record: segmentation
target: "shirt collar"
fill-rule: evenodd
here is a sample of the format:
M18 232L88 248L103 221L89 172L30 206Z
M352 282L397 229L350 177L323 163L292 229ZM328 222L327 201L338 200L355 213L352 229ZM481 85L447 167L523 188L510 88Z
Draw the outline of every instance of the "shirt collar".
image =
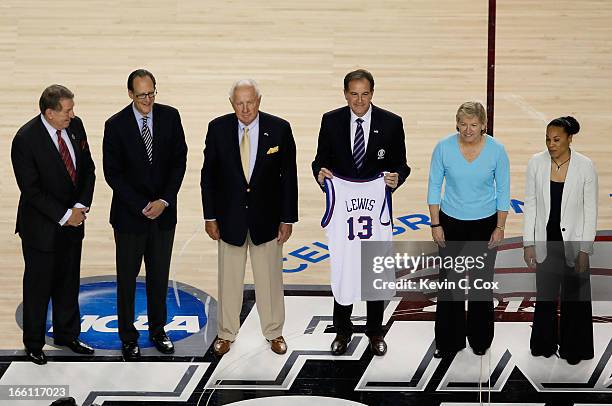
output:
M372 105L370 102L370 105L366 113L361 117L359 117L349 108L351 115L351 123L353 123L358 119L356 118L360 118L365 122L370 122L371 120L372 109Z
M51 136L52 135L56 135L57 129L52 126L45 118L43 114L40 115L43 124Z
M256 117L248 126L243 123L239 120L238 119L239 127L239 131L242 133L246 127L247 129L248 127L249 132L253 132L252 131L259 123L259 112Z
M133 102L132 104L132 109L136 118L136 119L139 124L140 125L144 116L137 110ZM147 122L148 124L152 122L153 116L153 107L150 112L147 115Z

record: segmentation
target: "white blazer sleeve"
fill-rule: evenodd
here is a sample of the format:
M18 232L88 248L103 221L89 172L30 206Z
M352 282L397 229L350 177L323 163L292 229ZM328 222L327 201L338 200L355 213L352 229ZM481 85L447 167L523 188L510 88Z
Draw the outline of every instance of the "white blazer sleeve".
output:
M589 161L587 165L585 165L585 178L583 198L584 211L584 224L582 241L580 243L580 251L587 252L590 256L593 252L593 244L595 239L597 228L598 202L598 179L595 167L592 161Z

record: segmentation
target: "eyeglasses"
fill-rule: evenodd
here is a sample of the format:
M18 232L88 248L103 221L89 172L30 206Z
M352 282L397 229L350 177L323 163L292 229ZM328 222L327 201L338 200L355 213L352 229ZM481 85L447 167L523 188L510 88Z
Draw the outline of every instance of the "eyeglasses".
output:
M144 100L148 98L152 99L155 98L156 94L157 94L157 90L156 89L152 92L141 94L135 95L135 97L139 100Z

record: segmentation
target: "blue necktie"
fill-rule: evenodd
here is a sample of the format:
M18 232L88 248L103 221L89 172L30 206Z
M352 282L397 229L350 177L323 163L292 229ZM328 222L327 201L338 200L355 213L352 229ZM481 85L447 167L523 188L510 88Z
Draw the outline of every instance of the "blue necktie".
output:
M365 155L365 144L364 131L361 123L365 120L358 118L356 120L357 125L354 142L353 151L353 157L355 165L359 171L363 166Z

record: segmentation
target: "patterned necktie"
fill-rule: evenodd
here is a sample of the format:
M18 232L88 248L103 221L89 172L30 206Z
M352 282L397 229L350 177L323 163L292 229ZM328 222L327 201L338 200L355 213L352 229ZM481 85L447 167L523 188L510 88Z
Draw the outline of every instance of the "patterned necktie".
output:
M147 124L148 117L145 115L142 119L143 121L143 125L141 133L142 138L145 145L146 150L148 158L150 165L152 162L152 135L149 128Z
M250 163L250 142L249 131L248 127L244 127L242 139L240 145L240 154L242 166L245 178L249 181Z
M354 142L353 151L353 157L355 165L359 171L363 166L365 154L365 144L364 131L361 123L365 120L358 118L356 120L357 125Z
M57 130L56 133L58 141L59 152L62 160L72 181L73 184L76 184L76 172L74 164L71 157L67 146L61 135L61 130Z

